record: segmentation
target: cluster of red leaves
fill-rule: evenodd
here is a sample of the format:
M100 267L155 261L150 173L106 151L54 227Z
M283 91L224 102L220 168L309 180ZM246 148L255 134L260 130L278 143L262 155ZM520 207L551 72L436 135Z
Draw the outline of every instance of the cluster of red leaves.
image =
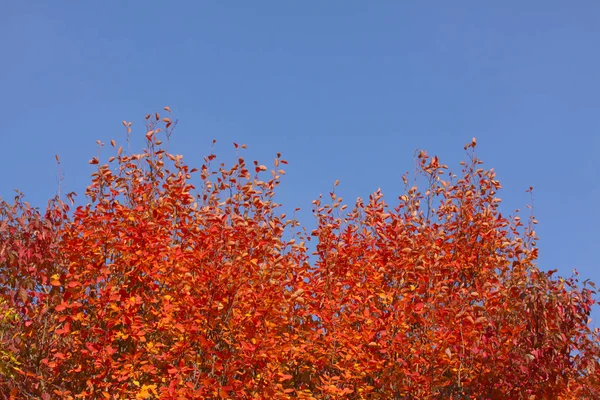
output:
M278 212L274 197L284 162L278 154L272 171L256 162L249 166L241 157L231 168L211 167L214 155L208 156L200 171L200 188L192 187L192 172L180 157L166 153L158 137L162 129L170 138L173 122L156 114L147 117L147 147L142 154L125 155L120 147L105 166L96 157L90 162L99 166L86 193L90 203L70 212L69 199L54 199L43 215L17 196L14 204L0 203L0 393L6 398L164 399L263 398L337 399L524 398L600 398L600 334L589 327L588 318L594 303L592 285L555 277L536 268L534 220L524 225L518 217L502 217L495 195L500 186L492 171L482 169L472 150L460 176L450 175L437 159L420 152L418 172L426 183L423 190L408 184L395 209L387 205L379 191L348 210L334 191L330 201L314 201L317 229L305 234L296 220ZM313 255L308 249L310 239L315 242Z

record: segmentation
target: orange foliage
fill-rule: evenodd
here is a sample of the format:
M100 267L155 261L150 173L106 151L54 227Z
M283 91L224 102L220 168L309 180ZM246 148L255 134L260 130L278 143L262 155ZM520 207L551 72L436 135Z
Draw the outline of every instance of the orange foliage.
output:
M95 156L97 169L86 192L89 203L70 211L71 195L53 200L43 215L17 196L14 204L0 203L0 391L5 398L176 399L251 399L393 399L472 398L485 399L600 398L598 332L590 329L587 319L595 302L591 283L554 277L536 267L534 219L525 224L517 217L507 218L498 211L500 185L492 171L482 169L473 151L474 141L466 147L469 160L458 177L446 171L447 167L422 151L418 157L422 188L408 184L396 207L389 207L379 191L348 209L334 192L313 202L317 229L305 234L298 221L279 212L274 196L285 162L278 154L272 170L255 162L249 166L242 157L230 168L212 166L215 155L206 156L198 181L181 157L166 153L159 138L164 131L168 140L175 123L156 114L146 116L147 147L142 154L127 155L120 147L105 165ZM308 242L315 242L313 255Z

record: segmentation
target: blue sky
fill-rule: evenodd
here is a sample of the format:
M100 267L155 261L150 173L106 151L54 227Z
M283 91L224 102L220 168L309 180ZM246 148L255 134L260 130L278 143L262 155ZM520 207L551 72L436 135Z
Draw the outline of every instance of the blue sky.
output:
M425 149L458 171L464 144L477 136L479 155L489 167L494 167L502 184L503 211L508 213L529 203L528 186L535 187L535 211L539 224L540 267L569 275L573 268L599 283L598 258L600 176L600 58L598 54L600 3L591 0L569 3L556 1L500 2L434 2L366 1L292 2L142 1L60 2L9 2L4 5L0 35L4 62L0 63L0 104L3 114L0 197L12 197L14 188L21 189L32 204L42 206L57 192L55 154L61 157L64 175L63 190L83 193L93 168L86 162L97 153L95 141L126 140L121 120L132 121L139 149L143 145L143 115L169 104L180 121L169 149L184 156L190 165L199 166L214 137L218 156L232 157L232 141L249 145L246 158L270 162L278 150L290 161L279 198L287 208L303 207L302 221L310 225L310 201L328 190L337 178L342 182L338 192L349 203L381 187L391 204L402 191L400 175L412 169L414 149Z

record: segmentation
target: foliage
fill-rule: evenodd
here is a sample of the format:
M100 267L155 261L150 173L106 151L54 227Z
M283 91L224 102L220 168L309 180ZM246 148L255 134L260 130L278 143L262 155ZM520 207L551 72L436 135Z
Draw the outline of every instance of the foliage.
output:
M395 208L387 205L379 191L348 209L333 190L329 202L321 198L313 203L318 228L307 234L297 220L279 212L274 196L286 163L278 154L272 171L257 162L248 165L241 156L231 168L213 167L215 155L208 155L200 170L189 169L180 156L169 154L159 138L164 132L169 140L174 122L157 114L146 116L147 147L142 154L125 154L120 146L104 166L97 157L90 162L98 167L86 192L89 203L72 211L73 197L52 199L44 215L27 204L19 193L13 204L0 203L0 392L7 398L122 398L141 399L222 398L417 399L440 398L600 398L598 332L591 329L587 321L595 301L592 283L556 277L537 268L533 216L526 225L517 217L506 218L499 212L498 183L492 170L483 170L474 153L475 141L466 147L469 158L459 176L447 172L447 167L422 151L417 158L422 190L403 176L406 189ZM200 172L199 189L192 186L194 172ZM129 138L131 123L124 123ZM314 255L308 248L314 239Z

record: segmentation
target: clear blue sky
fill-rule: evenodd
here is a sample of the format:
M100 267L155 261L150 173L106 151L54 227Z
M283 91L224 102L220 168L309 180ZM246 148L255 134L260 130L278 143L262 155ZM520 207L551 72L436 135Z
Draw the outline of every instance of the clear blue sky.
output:
M65 190L83 193L93 169L87 162L96 152L95 140L125 142L121 120L130 120L141 144L143 115L169 104L180 121L170 148L198 167L216 137L218 155L232 156L231 141L248 144L247 158L270 162L278 150L291 162L279 196L288 208L303 207L302 221L310 225L310 202L340 178L339 192L349 203L381 187L391 203L401 192L400 175L412 169L414 149L426 149L457 170L463 147L474 135L478 140L478 152L503 183L503 211L509 213L530 201L525 189L534 185L542 269L558 268L566 276L574 269L600 283L598 268L600 144L600 4L596 1L459 2L345 1L313 2L254 1L250 2L184 1L18 2L5 3L0 28L2 50L0 104L3 115L0 196L12 198L12 188L23 190L30 202L41 207L56 191L55 153L61 155Z

